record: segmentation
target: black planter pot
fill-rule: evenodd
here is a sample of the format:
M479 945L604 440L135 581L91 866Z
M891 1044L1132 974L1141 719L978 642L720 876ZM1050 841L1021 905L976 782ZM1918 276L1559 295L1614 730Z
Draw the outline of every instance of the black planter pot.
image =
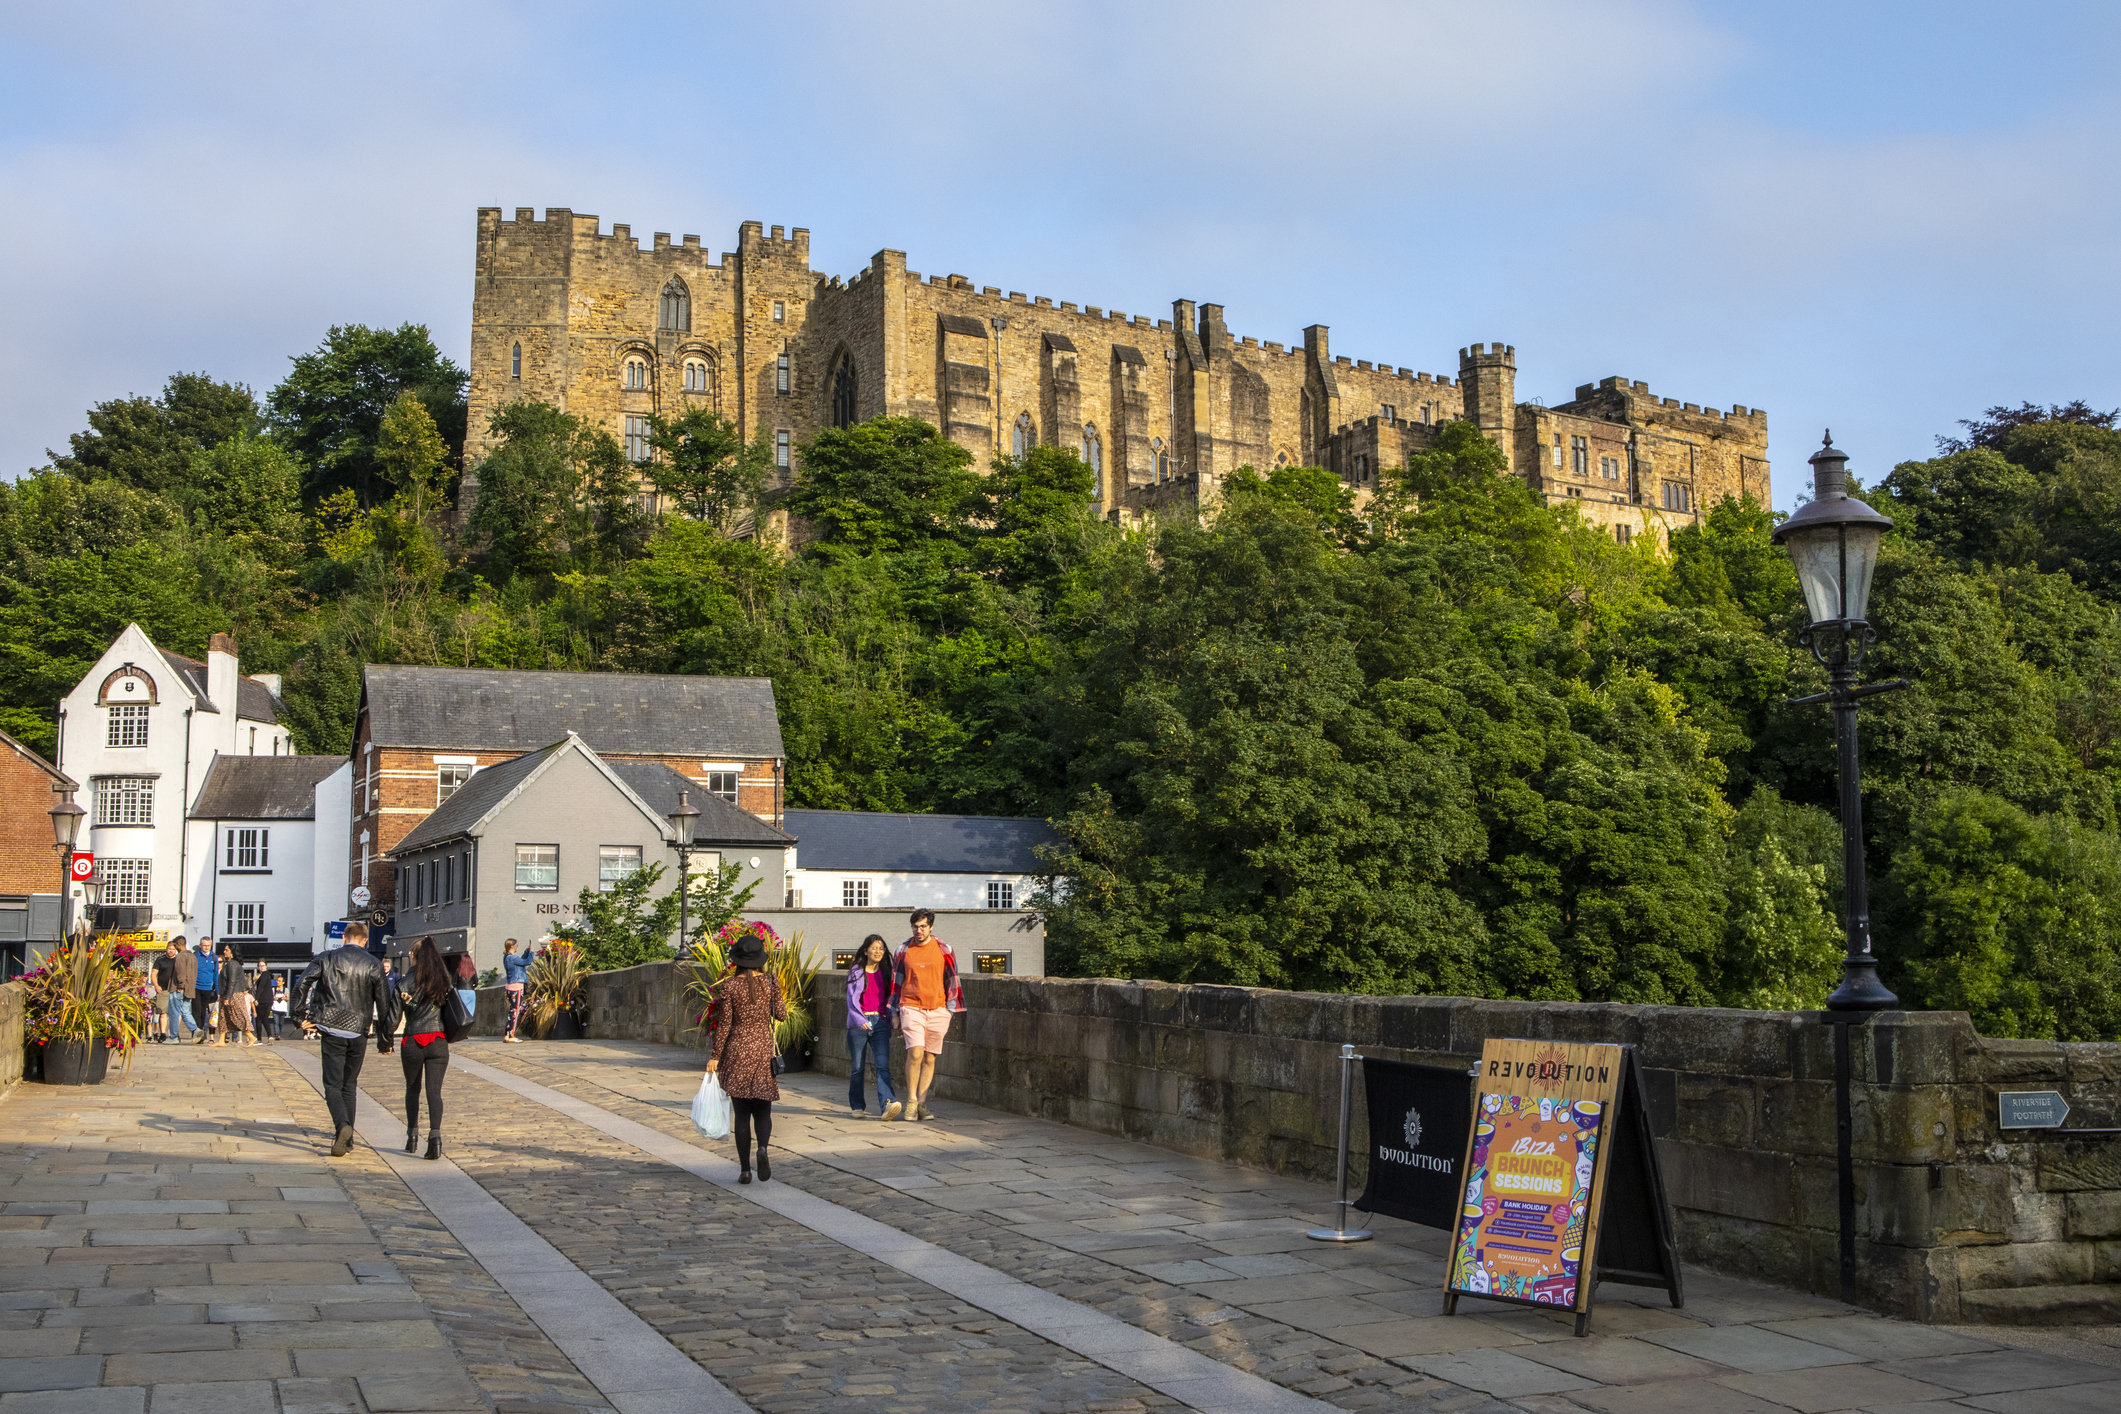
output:
M584 1034L583 1025L575 1012L563 1010L556 1015L552 1029L543 1039L554 1040L564 1040L581 1039Z
M87 1040L55 1040L47 1042L41 1047L41 1079L44 1083L66 1085L87 1085L101 1083L107 1075L109 1048L101 1038Z

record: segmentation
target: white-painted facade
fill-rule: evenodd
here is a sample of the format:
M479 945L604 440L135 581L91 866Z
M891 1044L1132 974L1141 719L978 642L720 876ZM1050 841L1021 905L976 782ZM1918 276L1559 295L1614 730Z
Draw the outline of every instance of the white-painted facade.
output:
M1037 882L1033 875L1023 874L980 874L932 871L896 871L845 869L807 869L796 867L801 845L787 852L789 891L785 906L792 908L911 908L923 906L940 909L1017 909L1024 908Z
M352 767L346 761L314 787L315 816L311 819L190 819L186 859L192 874L187 895L192 904L190 931L234 942L308 943L322 951L326 923L343 917Z
M292 755L293 737L279 720L277 676L242 677L232 641L217 634L203 664L164 654L136 624L127 626L61 704L58 738L60 768L82 785L77 801L87 812L78 847L96 855L96 899L74 885L74 904L144 904L150 909L150 928L174 934L223 936L230 902L263 904L267 933L258 939L279 942L322 939L324 917L337 917L345 895L345 879L328 877L346 859L350 767L320 783L317 819L270 821L269 866L262 871L223 873L224 842L217 822L188 820L216 757ZM318 840L319 821L332 839Z

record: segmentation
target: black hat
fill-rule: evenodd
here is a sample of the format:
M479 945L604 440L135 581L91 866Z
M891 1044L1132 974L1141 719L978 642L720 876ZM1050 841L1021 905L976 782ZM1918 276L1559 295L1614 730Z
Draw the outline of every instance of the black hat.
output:
M763 940L755 934L744 934L732 945L728 954L730 964L739 969L754 970L763 969L766 961L766 950Z

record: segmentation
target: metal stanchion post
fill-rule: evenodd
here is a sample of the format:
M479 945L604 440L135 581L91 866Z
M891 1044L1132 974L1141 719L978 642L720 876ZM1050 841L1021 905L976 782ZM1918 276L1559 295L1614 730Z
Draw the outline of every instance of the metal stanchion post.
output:
M1332 1228L1321 1227L1310 1229L1307 1235L1311 1239L1332 1242L1357 1242L1371 1239L1372 1233L1367 1230L1348 1231L1346 1219L1349 1205L1347 1171L1352 1095L1352 1070L1358 1053L1353 1045L1344 1044L1341 1049L1341 1088L1337 1162L1336 1207L1336 1226Z

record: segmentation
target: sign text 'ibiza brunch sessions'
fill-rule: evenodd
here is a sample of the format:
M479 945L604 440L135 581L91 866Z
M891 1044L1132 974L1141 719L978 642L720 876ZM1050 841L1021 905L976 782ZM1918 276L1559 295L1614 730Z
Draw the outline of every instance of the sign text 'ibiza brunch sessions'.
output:
M1668 1286L1675 1307L1680 1301L1676 1255L1672 1250L1669 1217L1631 1049L1623 1046L1495 1039L1485 1042L1477 1079L1472 1131L1468 1138L1459 1216L1447 1284L1447 1312L1464 1295L1574 1311L1578 1335L1585 1333L1595 1285L1601 1279ZM1626 1269L1601 1260L1600 1243L1617 1238L1630 1250Z

